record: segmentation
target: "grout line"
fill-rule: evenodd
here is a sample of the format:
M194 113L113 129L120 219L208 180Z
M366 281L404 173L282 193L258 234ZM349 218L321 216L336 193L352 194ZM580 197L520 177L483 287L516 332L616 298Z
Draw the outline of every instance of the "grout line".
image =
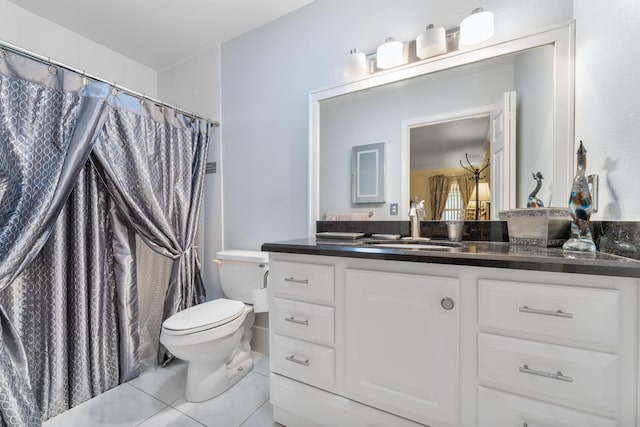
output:
M177 411L184 416L205 427L207 427L207 425L194 418L182 411L177 408L170 406L169 407Z
M137 377L123 384L125 384L130 385L136 389L141 391L153 397L157 400L158 400L167 405L170 406L178 400L184 397L184 393L179 397L170 402L166 402L142 388L133 384L131 384L134 380L140 378L140 376ZM155 375L159 372L157 371L147 375ZM186 367L185 370L184 374L186 377ZM168 369L166 368L161 368L164 369ZM180 369L178 368L173 368L176 369Z
M172 403L168 404L144 390L138 389L139 390L144 393L150 396L159 401L165 405L165 408L162 408L161 411L155 413L146 419L142 421L139 425L143 423L153 416L157 415L160 412L168 408L169 408L173 409L177 411L181 414L191 419L199 424L204 426L206 427L206 425L177 408L172 405L176 402L181 399L185 396L182 396L174 400Z
M170 404L165 402L159 398L152 394L148 392L147 391L132 385L129 385L132 387L144 393L167 406L170 406ZM130 384L124 383L128 385Z
M138 426L142 424L151 418L157 415L161 412L168 408L168 405L165 404L165 407L160 409L160 410L155 413L152 414L148 417L143 420L137 424L134 425L137 426ZM162 402L163 404L165 403L163 402Z
M151 418L157 415L161 412L166 410L167 409L172 409L180 413L181 415L186 417L190 419L200 425L204 427L206 427L206 425L193 418L179 410L169 405L166 405L166 407L162 409L158 412L147 418L140 423L135 426L139 426L150 419Z
M161 404L165 406L161 408L157 411L152 414L148 417L143 420L139 423L134 425L137 426L143 423L150 418L156 415L167 408L168 406L166 403L144 391L137 388L127 383L123 383L118 386L128 386L132 388L133 388L133 390L139 391L151 397L161 403ZM130 424L133 425L135 424Z
M178 409L173 406L175 403L183 399L184 399L185 402L187 402L184 393L182 395L174 400L170 403L168 405L176 409Z
M262 408L262 406L270 400L270 396L267 396L267 397L246 419L238 426L241 427L257 412Z

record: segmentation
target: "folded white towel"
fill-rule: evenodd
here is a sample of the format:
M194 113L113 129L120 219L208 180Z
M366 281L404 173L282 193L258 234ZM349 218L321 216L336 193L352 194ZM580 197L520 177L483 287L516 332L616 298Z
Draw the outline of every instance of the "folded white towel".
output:
M369 212L370 213L324 213L324 221L364 221L369 220L373 213Z

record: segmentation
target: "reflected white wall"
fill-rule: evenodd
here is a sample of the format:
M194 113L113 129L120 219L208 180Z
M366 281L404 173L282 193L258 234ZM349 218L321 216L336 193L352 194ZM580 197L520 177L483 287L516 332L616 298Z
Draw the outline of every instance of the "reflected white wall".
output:
M542 72L553 68L553 50L550 46L546 49L534 49L518 55L515 67L517 101L517 164L516 207L526 207L529 194L537 186L531 174L540 171L545 178L537 197L544 202L546 206L563 206L567 203L568 195L561 194L552 199L552 188L554 164L552 155L553 151L553 98L548 95L553 93L554 83L552 73ZM560 144L567 142L559 140Z
M388 203L397 203L408 211L408 200L400 199L403 180L401 164L402 152L403 121L422 119L467 110L490 106L505 92L514 90L514 75L513 60L486 61L482 66L475 64L402 82L392 85L326 100L320 103L320 213L374 212L373 220L402 221L409 220L405 217L390 215ZM351 146L386 142L386 204L351 205L350 166ZM454 161L454 165L465 157L460 157Z

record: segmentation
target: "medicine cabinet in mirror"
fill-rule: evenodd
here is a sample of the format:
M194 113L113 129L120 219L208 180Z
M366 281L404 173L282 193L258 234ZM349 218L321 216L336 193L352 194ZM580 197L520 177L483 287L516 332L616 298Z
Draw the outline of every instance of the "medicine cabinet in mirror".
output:
M353 204L378 203L384 203L385 163L385 143L377 143L353 147L351 157L351 168L352 180L351 191Z
M541 171L545 178L540 195L548 205L564 206L570 187L573 154L574 104L574 24L570 23L548 30L473 50L453 52L367 76L357 81L310 93L309 190L309 235L315 234L315 222L322 219L324 213L373 212L372 220L408 220L409 201L415 196L427 200L432 194L412 194L416 187L411 176L420 171L445 170L445 175L465 179L459 161L466 163L465 153L476 168L489 161L483 182L491 186L486 219L497 219L499 210L526 206L527 195L535 185L531 173ZM377 141L386 141L385 203L364 206L353 202L351 195L351 147L369 144ZM476 118L485 118L484 130L477 134L457 123ZM399 214L391 216L389 206L398 202ZM467 201L463 209L472 207Z

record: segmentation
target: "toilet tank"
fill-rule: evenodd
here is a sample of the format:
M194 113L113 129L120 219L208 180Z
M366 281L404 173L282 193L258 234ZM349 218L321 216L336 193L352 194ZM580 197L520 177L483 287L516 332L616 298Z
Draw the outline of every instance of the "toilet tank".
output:
M265 274L268 270L268 252L241 250L229 250L216 253L216 261L218 264L218 269L221 288L226 298L241 301L247 303L252 303L251 291L264 287Z

